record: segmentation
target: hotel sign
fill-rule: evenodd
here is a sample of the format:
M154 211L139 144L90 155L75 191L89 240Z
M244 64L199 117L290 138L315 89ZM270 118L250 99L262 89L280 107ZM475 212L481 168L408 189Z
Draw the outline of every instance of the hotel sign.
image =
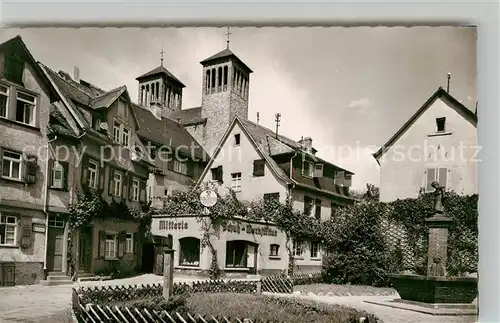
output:
M188 223L184 221L161 220L160 220L159 221L159 230L167 231L170 230L187 230L188 228Z
M244 234L244 233L248 234L264 236L277 236L277 230L270 228L266 226L253 226L249 224L232 223L222 226L223 231L228 231L226 232L233 233Z

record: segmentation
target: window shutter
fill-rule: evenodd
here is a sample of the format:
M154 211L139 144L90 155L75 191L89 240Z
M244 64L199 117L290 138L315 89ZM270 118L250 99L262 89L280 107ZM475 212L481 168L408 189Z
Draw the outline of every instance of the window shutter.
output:
M3 155L3 151L1 147L0 148L0 178L3 174L3 160L2 162Z
M87 154L82 157L82 163L81 167L82 171L82 175L81 182L82 186L84 186L88 185L88 172L89 162Z
M47 162L48 162L48 167L47 178L49 187L52 187L53 185L53 171L54 159L50 158Z
M25 249L31 247L32 239L32 218L30 217L21 217L21 247Z
M436 176L436 169L432 168L428 168L427 170L426 181L426 190L428 191L432 191L433 189L431 185L434 180L435 182Z
M187 168L187 176L191 177L192 179L193 177L193 171L194 165L192 161L191 160L187 160L186 162Z
M138 253L139 246L140 234L139 232L135 232L133 235L133 253L136 254Z
M129 176L128 179L128 199L131 200L132 200L133 196L133 176Z
M100 258L104 258L105 254L105 248L106 232L104 231L99 231L99 252L98 257Z
M99 175L98 173L99 179L99 186L98 184L99 189L104 190L105 186L105 180L106 168L104 164L98 169Z
M140 195L139 197L140 201L146 201L146 181L140 181Z
M113 185L114 173L114 169L111 167L109 167L109 171L108 186L108 192L110 196L113 195Z
M128 189L129 185L128 180L129 182L129 176L127 174L123 173L122 181L122 185L121 190L122 190L121 195L123 198L127 198Z
M220 166L218 166L218 181L222 183L223 181L223 170L222 165Z
M63 168L64 172L64 176L63 189L64 191L68 191L69 189L69 163L67 162L61 162L61 164Z
M26 159L26 160L23 161L24 175L24 179L25 183L30 184L34 184L36 181L36 177L38 165L37 162L37 157L32 155L28 155Z
M126 233L122 231L118 235L118 253L117 257L121 259L124 255L125 251L126 237Z
M447 178L448 172L447 168L439 168L439 179L438 179L440 186L444 187L446 190L447 184Z

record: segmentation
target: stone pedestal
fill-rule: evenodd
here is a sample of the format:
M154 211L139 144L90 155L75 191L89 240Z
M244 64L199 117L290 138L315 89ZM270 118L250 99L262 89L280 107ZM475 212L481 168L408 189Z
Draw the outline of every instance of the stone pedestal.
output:
M164 267L163 274L164 278L163 283L163 296L166 300L170 299L173 293L173 281L174 265L173 256L175 251L167 246L164 250Z
M429 227L429 239L428 252L427 275L430 276L436 276L436 275L436 271L435 266L439 266L446 269L448 242L448 238L449 228L453 220L446 216L440 215L435 215L425 220ZM440 260L439 264L434 264L434 260L438 258ZM444 271L443 274L439 274L438 276L444 276Z

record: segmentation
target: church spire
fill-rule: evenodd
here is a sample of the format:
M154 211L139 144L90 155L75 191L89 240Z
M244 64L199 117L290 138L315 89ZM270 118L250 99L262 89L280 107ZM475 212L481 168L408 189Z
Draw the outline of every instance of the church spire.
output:
M161 65L163 68L164 53L165 53L163 49L163 45L162 48L162 49L160 53L161 57Z
M231 32L230 33L230 28L228 25L227 29L226 36L227 49L229 49L230 38Z

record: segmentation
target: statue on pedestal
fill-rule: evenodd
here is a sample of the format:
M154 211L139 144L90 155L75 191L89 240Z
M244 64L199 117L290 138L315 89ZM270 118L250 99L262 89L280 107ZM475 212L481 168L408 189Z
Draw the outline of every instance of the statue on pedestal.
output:
M440 186L438 182L436 181L435 181L431 183L431 188L432 186L435 190L433 194L434 194L434 214L437 215L442 215L444 212L443 200L444 198L444 187Z

